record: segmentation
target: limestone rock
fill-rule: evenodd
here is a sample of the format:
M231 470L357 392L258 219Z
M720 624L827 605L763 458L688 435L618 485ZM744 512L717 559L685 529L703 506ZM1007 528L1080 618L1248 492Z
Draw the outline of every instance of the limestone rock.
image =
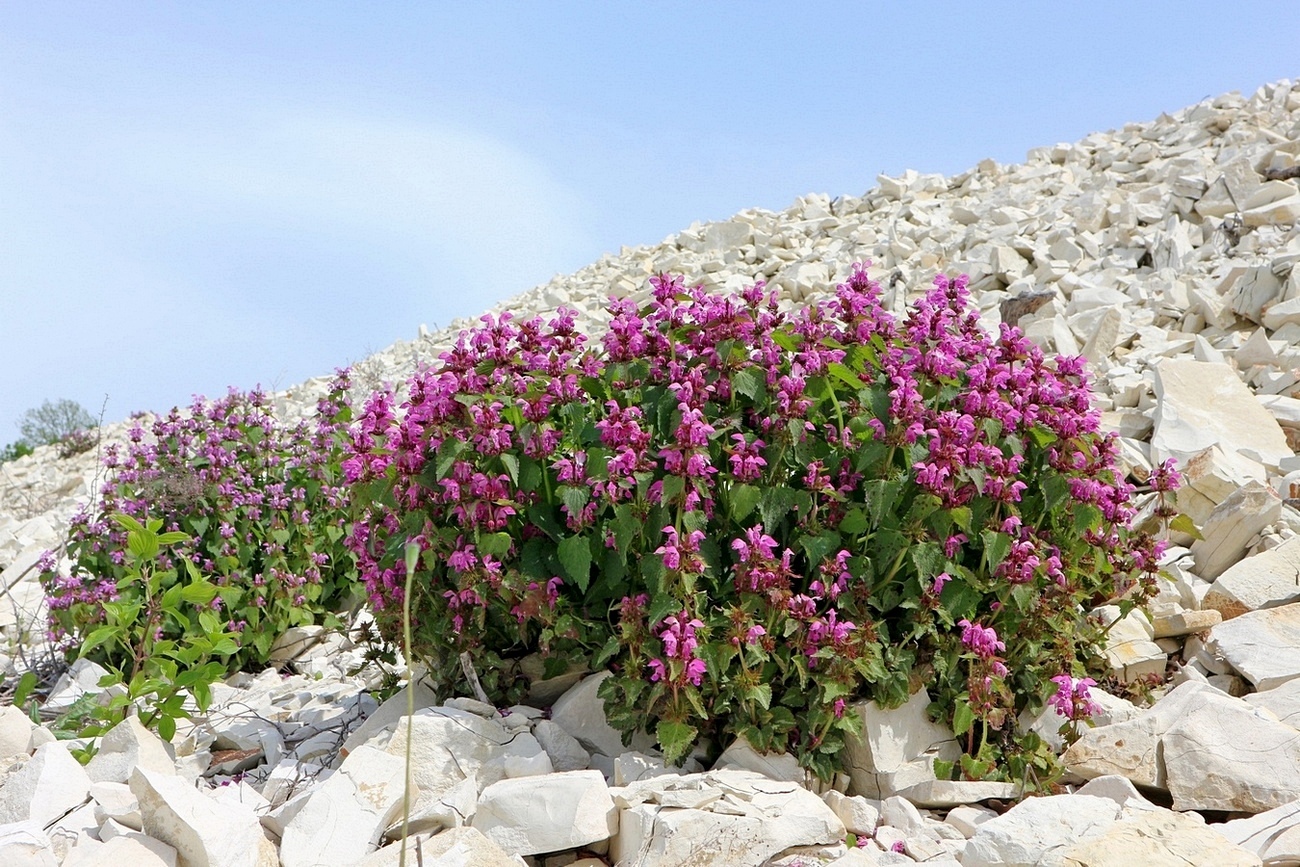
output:
M1025 799L1002 815L981 824L968 842L962 858L962 867L1025 867L1054 862L1050 859L1057 851L1101 836L1122 817L1121 806L1106 798L1074 794Z
M574 738L552 720L540 720L532 727L534 736L550 758L554 770L562 772L587 769L591 759L590 753Z
M0 767L7 767L13 759L27 755L27 748L35 723L19 708L12 705L0 707Z
M1117 774L1139 785L1161 788L1165 786L1163 765L1159 760L1159 741L1162 733L1157 715L1149 713L1132 720L1099 727L1082 729L1080 737L1061 757L1066 769L1087 779Z
M82 766L73 758L61 741L40 746L19 771L9 777L0 790L0 825L31 820L44 826L49 825L69 810L86 801L91 782Z
M275 867L275 849L263 835L258 819L251 809L216 801L201 794L178 776L162 774L138 767L132 774L129 785L139 801L145 834L172 846L177 851L179 863L185 867Z
M1281 517L1282 499L1270 488L1253 481L1240 488L1232 495L1215 507L1200 529L1204 538L1193 542L1192 551L1196 559L1196 572L1203 579L1212 581L1242 559L1252 538Z
M1236 819L1209 826L1229 842L1256 854L1266 865L1288 865L1300 863L1300 800L1249 817Z
M1292 603L1280 607L1248 612L1214 627L1210 635L1210 647L1236 671L1245 677L1260 691L1266 691L1300 676L1300 603Z
M1153 459L1159 461L1171 456L1183 461L1210 446L1221 443L1226 447L1271 464L1292 455L1283 431L1228 365L1183 359L1165 359L1155 366L1155 392L1156 398L1155 427L1151 440Z
M611 843L610 854L619 864L655 867L694 865L698 867L758 867L777 855L793 848L836 844L844 839L845 827L823 800L795 784L774 781L750 772L726 770L679 778L663 777L640 784L640 802L620 812L618 836ZM671 786L677 792L692 786L717 788L723 796L703 809L667 809L655 800Z
M1203 607L1219 611L1226 620L1247 612L1286 604L1300 599L1300 535L1288 540L1281 545L1240 561L1219 575L1204 597Z
M1208 827L1198 814L1155 809L1119 820L1100 835L1074 844L1061 854L1065 867L1129 867L1140 864L1144 867L1184 867L1195 864L1211 864L1224 867L1257 867L1262 863L1255 854L1229 842Z
M551 720L579 742L585 749L615 758L627 749L623 744L621 734L606 721L603 701L597 694L600 685L611 674L604 672L584 679L563 694L552 707ZM643 733L638 733L633 737L631 748L641 752L651 752L655 746L653 738Z
M384 830L401 817L406 771L403 759L372 747L362 746L353 751L334 775L311 793L306 802L286 826L280 848L280 857L283 867L341 867L358 864L375 849ZM412 799L418 798L418 787L413 786Z
M39 821L28 820L21 822L0 824L0 862L10 867L59 867L59 860L56 856L52 842Z
M134 768L143 768L162 774L175 774L175 765L159 737L140 723L137 717L130 716L107 732L102 738L99 750L86 766L86 773L92 782L104 782L127 783Z
M1300 731L1272 719L1241 700L1208 691L1165 731L1160 740L1169 789L1175 810L1220 810L1234 812L1262 812L1300 799Z
M745 739L741 738L734 741L723 753L714 765L714 769L733 768L761 773L771 779L803 784L806 775L804 769L800 766L796 757L788 753L759 754Z
M411 865L421 864L425 867L520 867L520 860L504 850L474 828L460 827L449 829L435 835L408 839L406 864ZM401 841L384 847L367 857L361 867L400 867Z
M570 849L607 839L618 830L617 812L603 776L598 771L587 770L556 773L545 776L502 780L483 789L471 826L508 852L526 855Z
M899 708L883 709L873 701L858 704L855 709L862 717L861 736L846 738L845 760L855 793L869 797L887 796L897 790L886 776L904 770L927 754L950 761L959 758L960 750L950 730L931 721L926 714L931 698L921 689ZM917 778L901 780L903 786L921 783L933 778L932 771Z

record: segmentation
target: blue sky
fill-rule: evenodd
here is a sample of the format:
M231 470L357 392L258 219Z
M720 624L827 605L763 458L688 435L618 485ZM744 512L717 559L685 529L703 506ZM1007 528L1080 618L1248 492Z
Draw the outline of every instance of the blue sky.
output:
M435 328L629 245L654 243L698 220L720 220L746 207L784 208L801 194L860 195L882 171L960 172L986 157L1018 163L1028 149L1155 117L1206 97L1300 75L1293 0L1282 2L767 3L4 3L0 12L0 444L17 439L16 418L45 399L71 398L113 420L239 386L285 387L415 335L421 322Z

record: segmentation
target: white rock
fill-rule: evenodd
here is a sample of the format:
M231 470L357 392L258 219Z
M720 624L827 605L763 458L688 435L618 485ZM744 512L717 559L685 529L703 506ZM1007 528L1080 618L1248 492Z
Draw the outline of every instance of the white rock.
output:
M1210 635L1210 645L1215 652L1261 691L1271 689L1300 676L1300 602L1247 613L1214 627Z
M930 702L928 694L923 690L912 695L901 707L883 710L874 701L861 703L854 707L864 721L860 736L846 738L845 762L852 781L852 788L856 793L869 797L887 796L897 790L892 786L899 783L903 787L933 779L933 772L908 779L888 780L884 775L902 771L927 754L952 762L960 756L960 749L949 730L931 721L926 713Z
M598 771L586 770L552 774L547 776L502 780L483 789L471 826L509 852L526 855L570 849L607 839L618 831L618 815L603 776Z
M0 767L6 767L16 758L27 755L27 746L30 740L32 731L37 725L19 708L11 704L0 708Z
M1227 448L1271 464L1293 454L1280 427L1228 365L1181 359L1165 359L1155 366L1155 394L1157 399L1154 431L1151 440L1153 459L1158 462L1172 456L1182 461L1210 446L1221 443Z
M142 768L162 774L175 774L175 766L162 741L156 734L143 726L135 716L130 716L109 730L102 738L98 752L85 767L86 773L92 782L106 782L127 783L134 768Z
M178 867L178 853L174 848L160 841L139 834L127 836L119 836L93 846L84 846L79 842L64 861L61 867L122 867L126 865L133 867Z
M139 802L144 833L173 847L179 856L179 863L187 867L274 867L276 859L274 846L263 836L260 824L252 810L234 805L217 803L201 794L177 776L161 774L145 769L135 769L128 784Z
M1233 844L1255 853L1267 865L1287 865L1300 863L1300 800L1248 817L1208 826Z
M89 793L95 804L95 819L100 824L110 820L136 831L141 831L143 826L138 800L127 784L102 782L90 784Z
M777 854L796 847L836 844L845 838L845 826L821 799L797 785L770 780L760 775L742 771L726 770L680 778L660 778L638 785L649 786L681 786L704 782L728 793L708 809L665 809L653 801L638 804L620 812L618 836L611 843L610 854L618 863L643 867L695 864L705 867L758 867Z
M557 699L552 707L551 720L579 742L587 751L601 753L611 758L616 757L629 748L623 745L621 734L607 723L603 701L597 694L600 684L611 675L607 671L583 679ZM650 752L655 748L654 739L643 733L638 733L633 737L631 748L640 752Z
M1030 867L1041 864L1059 863L1051 857L1066 847L1101 836L1122 816L1121 807L1109 799L1077 794L1025 799L1003 815L980 824L968 842L962 858L963 867Z
M1225 840L1208 827L1200 816L1194 813L1179 813L1162 809L1156 809L1125 818L1113 824L1102 834L1074 844L1060 854L1064 867L1131 867L1138 864L1153 867L1182 867L1186 865L1202 864L1226 867L1258 867L1261 862L1254 854Z
M1231 496L1216 506L1201 528L1203 537L1192 544L1197 573L1203 580L1212 581L1243 558L1251 540L1264 529L1280 519L1282 504L1281 498L1270 488L1252 481L1239 489Z
M990 808L974 805L963 805L954 808L947 813L944 822L959 831L965 838L973 837L980 825L1000 815Z
M1219 575L1204 597L1203 606L1220 612L1226 620L1251 611L1279 606L1300 599L1300 537L1294 537L1277 547L1240 561Z
M346 739L340 754L340 761L356 748L367 742L386 729L390 730L407 714L408 702L408 691L413 688L408 684L381 705ZM414 708L418 711L437 705L437 695L421 681L417 681L414 687Z
M799 764L797 758L788 753L759 754L744 738L738 738L726 749L714 765L714 769L733 768L761 773L771 779L803 784L806 775L804 770Z
M1212 810L1260 812L1300 799L1300 731L1272 719L1245 702L1214 691L1205 692L1162 734L1161 743L1168 787L1176 810Z
M1148 713L1135 719L1102 727L1083 729L1079 738L1062 756L1062 761L1067 769L1087 779L1091 779L1110 775L1119 775L1137 784L1158 788L1165 787L1164 768L1158 757L1160 737L1163 733L1156 715Z
M880 821L880 802L859 796L847 796L833 789L827 792L821 797L843 823L849 832L859 835L871 835Z
M44 830L41 822L29 820L21 822L0 824L0 862L9 867L59 867L59 859L56 857L52 842Z
M353 751L333 776L312 792L285 828L279 855L283 867L342 867L358 864L375 849L384 830L401 817L406 773L405 763L400 757L364 745ZM412 803L418 798L419 789L413 785Z
M82 766L71 756L62 742L47 744L37 749L20 770L8 777L0 791L0 825L31 820L47 826L67 812L87 800L91 782Z
M1300 678L1296 678L1268 690L1245 695L1244 700L1252 706L1263 708L1277 717L1282 722L1294 728L1300 729Z
M1020 787L1013 783L986 781L969 781L933 780L908 787L900 791L898 795L919 807L941 809L993 800L1011 801L1020 796Z
M412 838L407 841L407 864L425 867L520 867L521 861L498 846L478 831L468 826L446 830L431 837ZM399 867L402 843L395 842L368 856L361 867Z

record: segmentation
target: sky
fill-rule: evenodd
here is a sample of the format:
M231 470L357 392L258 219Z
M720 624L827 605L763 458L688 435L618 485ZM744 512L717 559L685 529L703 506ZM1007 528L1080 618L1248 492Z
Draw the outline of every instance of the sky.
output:
M466 316L628 245L654 244L697 221L720 220L751 206L781 211L803 194L862 195L883 171L962 172L985 158L1016 164L1031 149L1146 120L1214 95L1300 76L1293 1L1277 2L781 2L425 2L30 3L0 0L0 445L17 439L21 413L45 400L73 399L107 422L237 388L285 388Z

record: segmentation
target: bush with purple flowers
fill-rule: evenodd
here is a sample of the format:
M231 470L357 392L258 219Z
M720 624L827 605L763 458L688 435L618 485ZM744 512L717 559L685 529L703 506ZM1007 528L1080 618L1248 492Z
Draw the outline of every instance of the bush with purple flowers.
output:
M319 401L315 421L290 427L276 420L268 395L234 391L210 403L199 397L187 411L177 409L145 426L137 423L124 450L110 444L104 460L111 474L98 500L73 517L66 554L73 567L62 575L51 551L42 565L53 640L122 674L139 665L139 650L151 642L185 643L213 636L223 661L215 676L266 663L272 643L288 626L333 622L354 587L355 564L345 542L348 503L339 465L349 417L347 372L340 372L328 396ZM163 533L168 544L146 559L131 547L130 530L147 525ZM150 561L155 587L139 578L142 560Z
M518 659L540 651L555 671L575 662L615 672L601 687L609 720L625 732L652 730L669 760L678 761L702 738L746 737L759 750L789 749L823 779L835 771L845 736L857 726L850 703L867 697L895 706L923 683L969 752L961 767L968 775L1021 774L1033 758L1013 729L1019 712L1044 707L1060 677L1101 672L1101 629L1083 613L1106 601L1131 609L1153 583L1160 544L1131 529L1133 488L1116 472L1114 440L1099 434L1081 358L1047 358L1011 326L988 335L969 306L965 278L942 278L898 321L880 306L880 289L860 265L828 302L787 313L759 285L737 295L714 294L659 276L647 306L612 299L610 326L601 346L589 348L565 310L549 322L486 317L433 367L414 376L401 408L389 393L374 395L359 418L344 468L362 510L349 539L385 635L398 637L404 589L403 547L414 539L423 551L411 602L416 647L442 689L466 689L457 656L468 651L492 698L507 704L522 688Z

